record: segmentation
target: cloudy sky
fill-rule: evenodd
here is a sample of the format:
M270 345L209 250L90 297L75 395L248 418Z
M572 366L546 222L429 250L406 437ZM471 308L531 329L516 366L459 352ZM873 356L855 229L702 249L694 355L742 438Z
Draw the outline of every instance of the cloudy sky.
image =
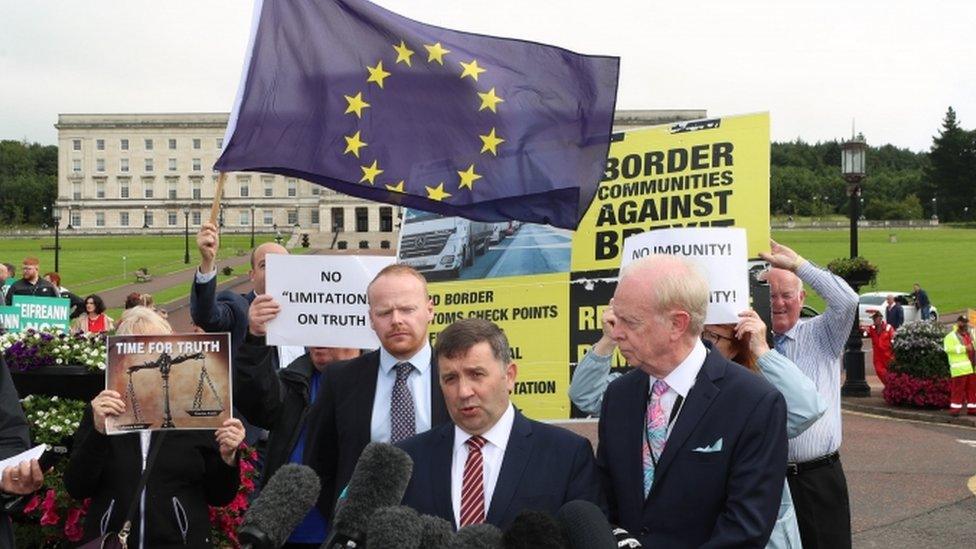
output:
M703 108L712 116L770 111L773 140L823 140L849 136L853 119L872 145L887 144L927 151L948 106L953 105L964 128L976 128L976 2L959 0L795 0L670 0L377 0L379 5L421 21L461 30L535 40L586 53L618 55L622 57L618 109ZM55 144L58 113L159 112L229 112L239 80L250 24L251 0L0 0L0 139L21 139Z

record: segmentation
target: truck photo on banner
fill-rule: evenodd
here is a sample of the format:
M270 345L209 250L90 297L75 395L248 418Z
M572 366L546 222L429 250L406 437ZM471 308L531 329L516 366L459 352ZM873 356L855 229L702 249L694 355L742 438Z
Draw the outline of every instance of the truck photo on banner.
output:
M397 260L415 267L428 278L435 311L431 337L457 319L476 316L496 322L508 335L519 370L512 401L534 419L565 419L582 415L570 405L567 393L574 365L602 335L602 313L614 292L623 257L627 237L655 229L690 227L737 227L745 230L745 254L752 259L769 244L769 115L765 113L675 123L614 134L604 177L590 206L575 233L546 226L516 222L486 223L410 210L405 213ZM611 365L620 372L629 368L617 351ZM738 255L743 244L736 245Z

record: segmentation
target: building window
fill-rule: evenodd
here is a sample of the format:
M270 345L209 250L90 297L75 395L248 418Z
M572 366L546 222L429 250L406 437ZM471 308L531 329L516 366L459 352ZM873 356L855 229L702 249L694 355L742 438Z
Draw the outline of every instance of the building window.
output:
M201 192L202 185L202 181L198 178L193 178L191 181L191 190L193 199L201 199L202 191Z
M144 171L148 173L153 171L154 167L153 160L152 158L146 158L145 160L144 167Z
M144 225L148 227L152 227L154 223L153 214L154 213L147 210L144 210Z
M130 223L129 216L129 212L120 212L119 217L119 225L124 227L128 227Z
M168 211L167 214L167 221L169 226L173 226L177 225L177 212L175 211Z
M100 159L96 159L96 171L99 172L105 172L105 160L102 158L98 158Z
M287 181L287 197L297 197L297 180L293 178L289 178Z
M127 158L121 158L120 161L120 172L129 172L129 159Z
M201 171L201 159L197 158L193 158L192 161L192 171L198 172Z
M123 150L129 150L129 140L127 139L120 139L120 149Z
M385 232L393 232L393 217L392 213L393 209L390 207L380 207L380 231Z
M105 225L105 213L103 212L96 212L95 215L95 223L96 227L104 227Z
M311 184L311 193L313 196L317 196L321 195L322 189L322 187L316 184Z
M320 212L318 208L313 208L311 212L311 216L310 223L313 225L320 225Z
M388 240L384 240L382 241L381 242L381 249L390 249L391 245L390 241Z
M153 198L154 194L154 180L151 178L145 178L142 180L144 193L144 198Z
M96 142L96 150L97 150L101 151L105 149L105 143L104 139L97 139Z
M198 150L201 149L201 139L197 138L196 138L192 140L193 148Z
M144 148L146 151L150 151L154 149L154 144L152 139L145 139L144 142Z
M177 198L177 192L178 178L167 178L167 193L168 199L173 200Z
M338 232L344 230L344 209L339 207L331 207L332 228L333 232Z
M367 249L369 248L369 244L368 241L364 240L363 240L359 242L359 248L362 249Z
M238 179L239 185L239 197L249 197L249 191L250 177L241 177Z
M170 150L175 150L177 147L177 140L172 138L168 139L168 146Z
M72 210L70 217L70 222L73 227L81 227L81 215L80 211L76 211Z
M191 213L191 220L192 224L196 225L200 225L201 223L201 212L198 210L193 210Z
M96 198L101 199L105 199L105 180L99 180L95 182L96 192Z
M223 145L223 138L216 138L216 147L218 150L222 149Z
M298 210L288 210L287 215L287 221L288 225L298 225Z
M273 197L274 185L274 179L269 177L270 178L262 178L264 189L264 197Z
M268 225L274 225L274 214L273 210L263 210L263 224L267 226Z
M121 178L118 180L119 186L119 198L126 199L130 197L130 180L127 178Z
M82 171L82 167L81 160L79 159L75 159L73 160L72 161L72 171L75 173L79 173Z
M177 171L177 159L175 158L169 158L168 161L168 170L171 171Z
M368 232L368 208L364 207L358 207L355 209L356 223L356 232Z
M81 200L82 196L81 187L81 182L73 182L72 185L72 192L73 200Z
M81 151L81 140L79 139L74 139L72 142L72 147L74 151Z
M241 210L239 220L241 226L246 226L250 225L250 210Z

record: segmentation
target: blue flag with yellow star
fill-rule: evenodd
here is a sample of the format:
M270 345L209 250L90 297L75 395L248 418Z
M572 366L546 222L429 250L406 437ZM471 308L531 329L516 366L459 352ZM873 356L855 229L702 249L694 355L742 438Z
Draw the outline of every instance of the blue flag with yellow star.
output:
M298 177L352 196L483 221L518 220L575 229L594 195L605 168L615 104L619 58L582 55L548 45L456 31L416 22L362 0L258 0L249 54L237 99L228 127L224 150L214 168L220 171L255 171Z

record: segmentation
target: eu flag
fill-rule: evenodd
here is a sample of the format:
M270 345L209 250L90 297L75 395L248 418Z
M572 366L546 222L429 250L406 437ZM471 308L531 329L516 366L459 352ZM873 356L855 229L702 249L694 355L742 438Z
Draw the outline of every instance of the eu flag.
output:
M554 46L449 30L413 21L362 0L265 0L257 5L252 41L223 152L214 167L221 171L255 171L299 177L353 196L482 221L519 220L575 229L594 195L606 162L615 103L619 58L581 55Z

